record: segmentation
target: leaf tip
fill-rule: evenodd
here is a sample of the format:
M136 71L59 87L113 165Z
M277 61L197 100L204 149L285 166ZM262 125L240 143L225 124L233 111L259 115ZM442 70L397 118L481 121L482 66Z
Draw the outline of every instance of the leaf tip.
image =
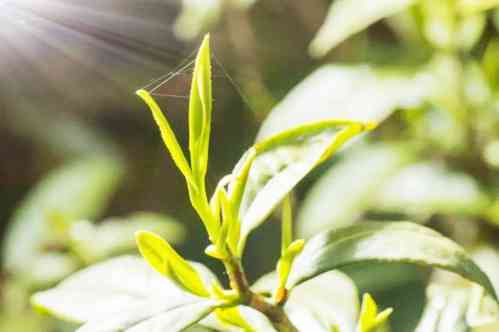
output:
M364 126L365 130L370 131L370 130L374 130L379 124L376 122L368 122L364 124Z
M142 98L143 99L144 99L150 96L150 94L144 89L139 89L135 91L135 94Z

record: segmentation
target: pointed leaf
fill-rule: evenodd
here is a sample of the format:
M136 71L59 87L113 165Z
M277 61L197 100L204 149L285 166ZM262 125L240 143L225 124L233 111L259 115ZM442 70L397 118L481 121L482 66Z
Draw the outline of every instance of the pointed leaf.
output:
M211 62L211 55L209 43L209 35L206 35L199 49L195 64L189 101L189 143L190 157L192 169L198 183L203 182L206 174L208 163L209 142L211 129L212 97Z
M138 231L136 235L137 244L140 252L145 259L154 269L194 294L205 297L209 296L209 292L206 287L201 276L195 268L188 262L181 257L164 239L153 233L145 231Z
M315 37L310 46L310 52L312 56L317 57L323 56L334 47L352 35L357 33L379 20L393 15L406 9L416 1L414 0L338 0L333 2L324 23Z
M159 106L149 93L145 90L142 89L135 92L137 95L142 98L149 108L160 131L163 141L175 164L190 184L196 187L196 184L193 178L190 166L189 165L174 133L167 119L162 112Z
M376 303L372 297L368 293L364 294L361 309L358 326L357 327L357 332L375 332L385 324L385 322L393 311L391 308L385 310L378 314L378 307Z
M415 224L404 222L394 222L390 223L370 222L321 233L308 241L304 249L294 262L288 282L288 289L321 273L354 264L370 262L399 262L439 268L456 273L484 287L493 297L497 299L494 289L487 275L477 266L460 246L431 229Z

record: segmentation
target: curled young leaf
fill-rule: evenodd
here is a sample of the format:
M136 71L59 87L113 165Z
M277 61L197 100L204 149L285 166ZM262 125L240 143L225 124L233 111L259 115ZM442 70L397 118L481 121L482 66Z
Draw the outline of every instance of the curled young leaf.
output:
M206 35L200 47L196 58L190 93L189 104L189 145L191 166L196 182L199 186L203 186L208 164L208 155L211 127L212 99L211 62L211 55L209 43L209 35Z
M153 233L145 231L138 231L136 235L137 246L144 259L157 271L190 292L199 296L208 297L210 294L199 272L188 262L181 257L165 240Z
M394 262L407 263L443 269L456 273L482 286L497 300L496 293L488 277L472 260L460 246L436 232L423 226L406 222L370 222L321 233L308 241L304 249L294 262L287 286L291 288L321 273L354 264L370 262Z

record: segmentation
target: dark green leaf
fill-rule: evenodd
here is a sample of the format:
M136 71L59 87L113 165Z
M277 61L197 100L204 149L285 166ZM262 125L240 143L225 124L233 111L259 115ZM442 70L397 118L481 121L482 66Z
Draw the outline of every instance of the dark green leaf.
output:
M311 239L306 245L303 251L295 260L288 282L288 287L293 287L324 272L340 268L344 266L369 262L394 262L407 263L444 269L458 274L482 286L493 296L497 299L494 289L487 275L477 266L460 246L431 229L416 224L405 222L379 223L371 222L322 233Z

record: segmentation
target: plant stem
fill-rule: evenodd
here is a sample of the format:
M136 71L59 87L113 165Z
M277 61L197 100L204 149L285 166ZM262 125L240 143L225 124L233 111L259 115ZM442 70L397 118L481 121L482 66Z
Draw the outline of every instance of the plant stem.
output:
M245 304L262 313L270 320L275 328L280 332L298 332L285 313L281 306L276 305L269 303L260 295L254 293L250 290L248 282L240 260L236 258L232 257L224 261L225 268L228 274L231 288L235 290L239 293L242 303Z

